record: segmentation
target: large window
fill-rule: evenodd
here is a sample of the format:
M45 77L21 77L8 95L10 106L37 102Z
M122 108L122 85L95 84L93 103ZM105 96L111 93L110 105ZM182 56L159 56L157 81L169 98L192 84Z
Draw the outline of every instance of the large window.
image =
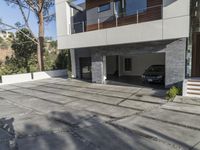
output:
M126 58L124 59L125 71L132 71L132 59L130 58Z
M145 11L147 7L147 0L125 0L125 6L126 14L127 16L136 14L138 10L139 14L140 13Z
M98 11L98 12L102 12L105 11L110 10L110 3L105 3L107 4L100 5Z

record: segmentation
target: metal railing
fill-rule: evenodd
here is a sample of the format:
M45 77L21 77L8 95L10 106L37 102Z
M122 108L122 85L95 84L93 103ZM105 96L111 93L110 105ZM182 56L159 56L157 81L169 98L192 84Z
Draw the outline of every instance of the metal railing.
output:
M117 14L113 13L112 15L107 16L99 15L97 18L93 19L87 18L87 20L85 20L78 22L73 23L71 27L72 34L90 31L94 30L98 30L103 29L115 27L132 24L136 24L144 22L152 21L162 19L163 7L162 5L156 5L156 6L144 8L143 9L133 10L129 12Z

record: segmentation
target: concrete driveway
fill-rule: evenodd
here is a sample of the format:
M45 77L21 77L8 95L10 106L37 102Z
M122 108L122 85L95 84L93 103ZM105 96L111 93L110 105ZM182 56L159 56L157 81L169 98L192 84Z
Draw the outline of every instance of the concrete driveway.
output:
M24 83L0 86L0 149L4 150L8 150L17 146L19 150L147 150L151 149L153 150L194 149L200 149L200 100L177 97L174 103L168 103L164 100L165 90L161 90L148 88L93 84L77 80L63 79L47 79Z

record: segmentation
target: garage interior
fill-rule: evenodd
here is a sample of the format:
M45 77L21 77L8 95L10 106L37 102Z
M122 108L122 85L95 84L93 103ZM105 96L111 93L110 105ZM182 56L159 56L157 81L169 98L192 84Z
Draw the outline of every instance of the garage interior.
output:
M107 56L106 59L106 73L107 77L106 83L109 84L118 84L123 85L130 84L140 86L160 87L164 87L164 85L158 84L153 84L143 83L141 77L145 71L147 69L152 65L165 65L165 53L152 53L150 54L140 54L128 56L124 55L120 55Z

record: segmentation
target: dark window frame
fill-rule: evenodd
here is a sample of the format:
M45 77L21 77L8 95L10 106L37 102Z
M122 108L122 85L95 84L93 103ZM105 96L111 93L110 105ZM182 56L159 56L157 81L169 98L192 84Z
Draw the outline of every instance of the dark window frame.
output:
M111 8L111 3L109 2L98 6L98 13L99 13L110 10ZM101 10L100 11L101 7L106 6L106 5L110 6L107 8L103 8L105 9Z
M132 58L124 58L124 69L127 73L128 72L132 71ZM127 64L128 63L130 64Z

